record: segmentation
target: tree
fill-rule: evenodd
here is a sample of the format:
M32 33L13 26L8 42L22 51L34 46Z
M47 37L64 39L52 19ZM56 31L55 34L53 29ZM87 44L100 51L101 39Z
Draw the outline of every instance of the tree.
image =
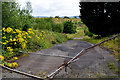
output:
M61 18L59 16L55 16L55 18Z
M69 17L68 16L64 16L64 18L68 18L69 20Z
M33 22L32 18L33 18L31 15L32 11L31 4L30 2L27 2L25 8L21 10L20 7L20 5L18 3L14 2L2 2L2 26L8 28L6 27L19 28L23 28L23 30L27 30L28 27L29 28L33 25L31 23ZM24 28L25 26L26 28Z
M73 17L77 19L77 17L75 16Z
M64 27L63 32L66 33L71 33L69 34L74 33L76 32L76 27L74 23L70 20L71 21L65 21L64 23Z
M84 24L88 27L90 32L103 36L106 36L112 34L119 33L120 31L120 27L119 29L120 23L119 25L120 21L120 2L80 2L80 9L81 7L80 11L81 15L80 17Z
M2 26L5 27L9 27L15 25L17 26L19 21L18 18L20 11L19 5L17 3L13 2L2 2Z
M32 24L34 21L33 22L33 17L31 16L32 10L31 2L29 1L27 1L26 3L26 7L25 5L24 9L21 10L21 19L24 19L24 22L22 23L24 23L22 27L22 30L27 31L28 28L31 28Z

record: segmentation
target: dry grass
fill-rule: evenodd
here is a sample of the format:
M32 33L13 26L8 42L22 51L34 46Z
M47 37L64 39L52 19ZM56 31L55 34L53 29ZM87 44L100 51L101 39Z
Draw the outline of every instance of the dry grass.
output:
M72 20L72 22L81 22L81 19L77 19L73 18L74 19L70 18L71 19L63 18L53 18L53 20L57 23L61 23L65 21Z

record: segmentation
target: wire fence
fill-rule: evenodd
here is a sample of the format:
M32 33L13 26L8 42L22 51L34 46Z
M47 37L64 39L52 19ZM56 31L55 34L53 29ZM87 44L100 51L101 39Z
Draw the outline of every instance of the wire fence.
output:
M78 60L80 56L82 56L83 55L91 49L92 49L104 43L117 37L120 36L120 34L117 35L112 37L97 44L91 46L85 49L81 50L78 54L73 57L69 56L57 55L47 55L40 53L36 54L39 55L50 56L59 57L66 58L70 58L70 60L69 61L62 64L58 67L59 68L55 70L55 71L48 75L46 76L48 77L44 78L30 74L25 72L13 69L9 68L10 67L3 66L0 64L1 67L8 70L12 71L16 73L24 75L37 79L42 79L40 80L49 79L53 79L59 72L65 68L65 70L68 66L70 64Z

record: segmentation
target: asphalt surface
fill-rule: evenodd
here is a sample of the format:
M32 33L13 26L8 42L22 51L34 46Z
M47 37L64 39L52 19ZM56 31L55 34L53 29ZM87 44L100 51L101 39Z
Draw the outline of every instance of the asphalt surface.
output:
M101 78L99 77L104 78L102 77L106 78L112 76L117 76L114 72L109 70L108 65L109 63L114 62L116 66L119 65L115 62L115 58L111 56L110 56L109 52L106 51L98 47L95 48L89 51L85 54L83 56L79 57L79 60L69 65L68 69L67 67L67 72L63 71L65 70L61 71L57 76L56 74L56 78ZM57 69L61 64L70 60L69 58L54 57L50 56L37 55L33 53L25 57L23 57L17 61L19 65L19 67L15 69L20 70L29 73L39 76L43 77L49 74ZM65 42L66 43L56 45L48 49L44 49L40 51L34 52L37 53L50 54L59 55L70 56L74 57L77 53L81 51L81 50L91 46L93 45L89 43L89 42L77 40L72 40ZM15 73L4 72L3 75L3 77L9 78L13 77L11 78L25 77ZM14 74L16 75L18 76L14 76Z

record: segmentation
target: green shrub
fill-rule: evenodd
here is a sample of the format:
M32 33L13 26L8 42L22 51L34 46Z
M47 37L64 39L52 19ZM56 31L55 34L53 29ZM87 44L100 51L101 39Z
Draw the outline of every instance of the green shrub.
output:
M43 29L52 30L52 24L54 23L52 19L53 18L35 18L35 24L33 25L33 29L40 29L38 30Z
M55 18L61 18L59 16L55 16Z
M68 18L69 20L69 17L68 16L64 16L64 18Z
M63 23L55 23L52 18L36 18L35 21L36 22L33 26L34 29L40 29L38 30L43 29L45 29L51 31L62 33L63 31L64 26Z
M62 33L64 28L64 25L61 23L56 23L58 24L54 24L52 28L52 31Z
M93 37L94 34L90 32L89 33L88 27L85 27L84 30L85 35L90 36L88 37Z
M30 27L31 28L30 22L26 22L24 26L22 28L23 31L27 31Z
M64 23L64 28L63 32L66 33L75 33L76 31L76 27L72 21L67 21L65 22Z

